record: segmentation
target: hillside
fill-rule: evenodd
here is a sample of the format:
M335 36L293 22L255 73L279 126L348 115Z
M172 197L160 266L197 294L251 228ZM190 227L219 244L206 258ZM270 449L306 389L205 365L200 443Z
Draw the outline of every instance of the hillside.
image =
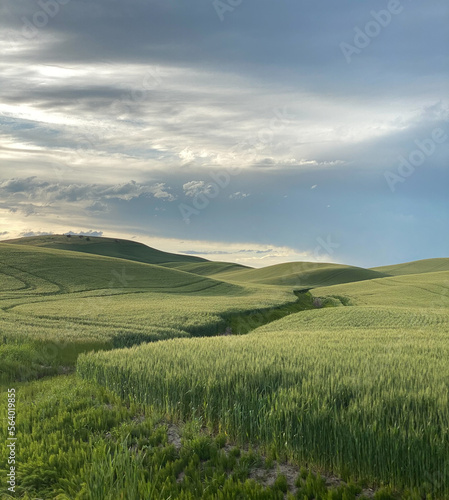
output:
M449 271L438 271L440 272L414 274L343 284L339 284L314 290L312 294L345 296L350 298L353 306L370 306L377 307L382 306L407 307L420 309L426 307L449 310Z
M204 261L206 262L194 263L173 262L161 264L167 267L170 267L200 275L210 276L235 271L240 271L252 269L251 267L245 266L238 264L234 263L210 261Z
M134 288L150 291L193 292L218 287L228 291L240 287L201 276L152 264L143 263L111 257L36 246L4 243L0 247L0 267L2 290L7 291L21 290L26 293L65 293L77 291Z
M269 287L248 286L244 284L234 284L168 267L101 255L22 244L12 244L3 242L0 246L0 317L2 338L11 351L13 344L23 344L13 356L20 356L8 369L6 364L0 371L17 370L22 364L21 359L38 347L63 343L53 362L73 364L79 352L92 349L103 349L182 336L216 334L225 330L229 316L295 302L296 298L289 290L273 290ZM39 371L47 364L47 360L33 366Z
M169 262L196 263L207 262L205 259L188 255L183 255L165 252L147 246L141 243L129 240L99 237L70 235L47 235L43 236L29 237L10 240L5 240L0 243L13 244L48 248L60 250L67 250L111 257L119 258L152 264L160 264Z
M388 276L385 272L338 264L305 262L294 262L275 265L257 269L233 263L209 261L198 257L164 252L133 241L99 237L87 237L59 235L47 235L2 241L2 244L14 244L28 247L60 250L105 256L161 266L171 269L189 273L194 276L208 277L227 282L243 284L282 286L286 286L300 289L366 280Z
M387 274L373 270L344 265L337 264L306 262L293 262L289 263L279 264L258 269L240 270L224 273L220 273L219 279L232 282L251 283L286 286L298 288L311 288L331 285L386 277Z
M425 261L373 269L325 263L287 263L259 269L162 252L137 243L111 239L48 236L0 244L0 383L20 383L19 420L34 432L19 435L31 453L21 456L20 498L71 498L83 480L93 486L91 499L103 498L101 477L130 479L123 492L135 486L138 471L142 490L129 496L115 493L110 498L154 498L147 486L169 487L175 499L185 483L190 489L193 476L200 486L209 475L207 457L216 461L210 487L220 486L227 476L236 489L235 476L256 488L247 478L260 477L248 469L250 463L273 476L278 466L273 457L294 456L296 498L338 499L449 498L448 480L435 496L372 494L382 483L416 492L427 480L421 464L440 471L448 455L448 381L449 271L443 271L445 262ZM243 486L240 493L234 489L226 498L262 498ZM177 423L185 422L185 434L181 429L179 451L171 442ZM301 472L305 464L314 471L329 471L333 481ZM279 474L281 489L263 498L285 498L285 480ZM350 477L360 484L344 483L331 493L336 477ZM166 430L152 418L161 414L171 422ZM254 462L253 444L267 456L262 461ZM369 496L356 496L369 477ZM205 445L204 426L211 430L213 442ZM83 477L86 460L94 474ZM123 446L108 448L119 435ZM384 271L395 270L409 274L390 276ZM63 470L53 475L54 463L62 464ZM44 486L41 477L54 478ZM7 470L3 454L0 469ZM237 448L250 449L248 457ZM66 375L76 368L78 376ZM69 488L66 476L74 480Z
M417 274L441 271L449 271L449 258L435 258L433 259L428 259L415 261L394 265L384 266L372 268L372 270L392 275L398 275Z

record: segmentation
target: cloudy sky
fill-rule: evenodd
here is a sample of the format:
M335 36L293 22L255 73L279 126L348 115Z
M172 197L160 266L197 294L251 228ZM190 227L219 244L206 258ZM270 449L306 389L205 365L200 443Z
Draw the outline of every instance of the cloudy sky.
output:
M259 266L292 260L321 260L371 266L449 255L448 208L449 111L448 88L449 5L446 0L419 2L408 0L373 1L247 0L5 0L0 7L0 239L40 233L73 231L131 238L162 249Z

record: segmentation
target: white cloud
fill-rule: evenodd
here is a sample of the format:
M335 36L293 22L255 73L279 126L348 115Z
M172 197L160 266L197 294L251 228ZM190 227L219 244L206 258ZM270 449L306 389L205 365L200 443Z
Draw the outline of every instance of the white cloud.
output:
M20 237L30 237L37 236L50 235L54 234L53 232L39 231L26 231L21 233L20 232Z
M106 207L104 200L118 200L129 201L142 196L148 196L169 201L173 201L177 198L170 193L166 183L142 184L132 180L126 183L111 185L85 184L70 184L43 182L34 177L22 179L18 178L6 180L0 183L0 192L10 205L10 209L19 208L23 210L27 207L27 211L31 213L37 208L29 204L24 205L25 201L38 201L45 206L60 201L72 202L93 201L86 208L90 210L103 211Z
M243 199L251 195L248 193L244 193L239 191L229 195L230 200L231 199Z
M211 188L210 184L203 181L191 181L183 184L183 188L185 195L191 197L195 197L201 194L206 194L210 193Z
M151 193L152 193L155 198L164 199L169 200L167 201L172 201L176 200L176 196L175 196L167 191L166 184L164 183L157 183L149 188Z

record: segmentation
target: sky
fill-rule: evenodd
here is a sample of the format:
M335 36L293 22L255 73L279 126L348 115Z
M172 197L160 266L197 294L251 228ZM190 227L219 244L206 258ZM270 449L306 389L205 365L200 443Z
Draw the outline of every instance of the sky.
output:
M449 52L449 4L444 0L421 3L411 0L321 0L183 0L5 0L0 7L0 240L30 235L71 232L133 239L164 250L259 267L290 261L328 261L370 267L428 258L449 257L448 204L449 169Z

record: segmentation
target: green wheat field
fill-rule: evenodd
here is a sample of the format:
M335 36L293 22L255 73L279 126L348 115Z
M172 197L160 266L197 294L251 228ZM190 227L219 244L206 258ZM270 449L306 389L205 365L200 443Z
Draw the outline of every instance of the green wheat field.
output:
M294 262L259 269L162 252L135 242L106 238L50 235L0 242L0 316L1 438L7 442L7 389L15 387L17 398L17 472L15 493L8 491L5 478L9 469L7 448L2 444L0 459L0 498L77 500L204 499L298 499L302 500L407 499L449 499L449 259L434 259L369 269L334 264Z

